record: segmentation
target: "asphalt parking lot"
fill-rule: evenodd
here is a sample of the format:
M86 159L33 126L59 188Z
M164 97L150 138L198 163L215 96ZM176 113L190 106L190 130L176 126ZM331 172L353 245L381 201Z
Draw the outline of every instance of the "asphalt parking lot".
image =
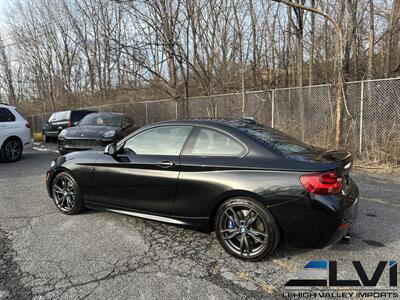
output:
M61 214L53 204L46 193L44 177L50 163L57 155L53 150L54 146L36 145L34 150L27 152L21 161L11 164L0 163L0 299L22 299L27 298L48 299L52 298L65 299L121 299L132 298L155 299L203 299L282 298L283 285L299 271L308 260L317 259L337 260L340 270L339 274L350 276L355 273L350 262L359 259L369 272L374 270L379 260L399 259L400 247L400 176L389 173L360 170L353 170L353 176L361 191L359 218L353 230L351 243L347 244L342 242L329 249L285 249L281 246L272 257L257 263L246 263L231 257L224 252L213 234L205 234L174 226L106 212L88 211L80 215L68 216Z

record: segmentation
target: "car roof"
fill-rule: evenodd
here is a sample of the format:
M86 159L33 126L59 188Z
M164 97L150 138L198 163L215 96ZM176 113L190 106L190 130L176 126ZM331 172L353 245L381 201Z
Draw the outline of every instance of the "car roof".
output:
M178 120L164 121L148 125L181 125L202 126L207 126L219 128L237 128L250 126L258 124L254 120L246 118L240 119L196 119Z
M14 109L15 107L10 105L6 103L0 103L0 107L5 108L9 108Z
M98 111L87 109L76 109L74 110L66 110L53 112L53 114L59 113L72 112L96 112Z
M91 114L106 115L116 115L121 116L126 115L125 113L111 112L94 112L96 111L92 112Z
M96 110L86 109L78 109L74 110L71 110L71 112L98 112Z

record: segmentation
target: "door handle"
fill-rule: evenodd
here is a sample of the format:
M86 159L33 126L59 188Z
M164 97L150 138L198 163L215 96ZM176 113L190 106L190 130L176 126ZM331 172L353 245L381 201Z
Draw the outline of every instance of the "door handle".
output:
M173 162L169 161L162 161L157 163L156 164L156 165L162 168L170 168L174 166L175 164Z

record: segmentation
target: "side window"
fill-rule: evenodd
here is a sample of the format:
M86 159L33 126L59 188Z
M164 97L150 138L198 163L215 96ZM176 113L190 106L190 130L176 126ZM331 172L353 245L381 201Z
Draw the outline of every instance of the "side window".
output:
M64 111L62 112L58 112L53 114L49 121L50 122L55 122L64 121L68 120L70 116L70 112L68 111Z
M191 126L164 126L147 130L127 140L124 146L124 152L128 153L131 152L142 155L179 155L186 140L189 135L192 128Z
M70 119L70 113L72 112L68 111L63 111L65 112L60 112L57 117L57 121L65 121Z
M126 126L131 126L135 125L135 123L133 119L128 116L124 116L123 124L124 128Z
M11 111L6 108L0 108L0 122L11 122L15 121L15 117L12 113Z
M195 142L192 150L189 155L204 156L238 156L244 152L243 146L238 142L227 135L220 132L214 130L204 129L200 129L199 133Z
M53 113L50 117L48 121L49 123L54 121L56 118L57 113Z

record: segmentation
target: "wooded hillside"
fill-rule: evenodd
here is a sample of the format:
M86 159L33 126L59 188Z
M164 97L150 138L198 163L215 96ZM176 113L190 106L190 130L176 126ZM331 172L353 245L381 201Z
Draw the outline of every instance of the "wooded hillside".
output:
M323 17L268 0L161 0L157 1L115 0L15 0L9 2L8 19L9 34L0 38L0 88L1 100L15 104L30 103L27 107L32 113L111 102L117 99L132 100L143 100L157 98L186 98L193 95L207 95L239 91L329 83L333 83L335 76L335 47L338 42L337 35L332 25ZM339 24L344 35L343 56L344 80L349 81L364 79L395 77L400 75L400 55L399 46L400 24L400 0L292 0L298 3L316 8L332 16Z

